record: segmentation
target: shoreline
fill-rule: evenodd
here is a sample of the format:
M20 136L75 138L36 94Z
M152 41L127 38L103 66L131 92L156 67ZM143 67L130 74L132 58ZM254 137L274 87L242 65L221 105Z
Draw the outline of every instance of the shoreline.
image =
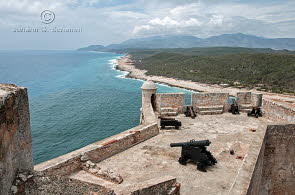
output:
M231 93L235 93L241 91L246 91L257 92L257 90L249 89L241 89L229 87L225 88L218 85L212 85L204 83L200 83L187 80L184 80L166 77L162 76L148 75L144 74L148 71L144 70L138 69L133 65L130 55L126 55L116 60L118 61L115 67L115 68L120 71L127 72L129 73L124 77L126 78L143 80L143 81L147 80L151 80L157 83L167 85L172 87L176 87L192 91L199 92L228 92L232 95Z
M283 104L288 107L295 108L295 96L285 94L281 94L259 91L252 89L247 89L245 88L241 89L230 87L222 87L218 85L207 84L205 83L201 83L185 80L170 78L162 76L146 75L145 73L148 71L144 70L138 69L134 66L130 55L128 54L118 59L117 58L117 63L115 66L116 69L120 71L128 72L125 78L137 79L142 80L151 80L157 83L164 84L172 87L176 87L196 92L221 92L228 93L232 96L235 96L237 92L250 92L259 93L263 94L264 98Z

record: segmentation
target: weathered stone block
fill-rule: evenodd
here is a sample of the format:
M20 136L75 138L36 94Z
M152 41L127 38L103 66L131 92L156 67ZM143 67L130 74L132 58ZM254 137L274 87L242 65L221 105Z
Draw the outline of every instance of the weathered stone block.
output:
M12 184L17 172L28 171L33 171L32 154L32 143L30 127L30 123L29 108L27 90L26 88L18 87L14 85L0 84L0 195L6 195L10 191Z
M295 110L293 107L289 107L285 105L283 105L277 102L266 100L268 99L263 99L262 107L265 114L264 116L274 121L284 121L288 122L295 123Z
M199 107L205 107L220 106L224 108L221 110L225 111L228 106L229 93L196 93L192 94L192 105L196 111L197 111Z
M183 108L185 104L185 98L184 93L157 93L156 96L156 101L157 109L155 109L159 112L161 112L161 108L173 108L177 109L178 114L179 113L183 113Z

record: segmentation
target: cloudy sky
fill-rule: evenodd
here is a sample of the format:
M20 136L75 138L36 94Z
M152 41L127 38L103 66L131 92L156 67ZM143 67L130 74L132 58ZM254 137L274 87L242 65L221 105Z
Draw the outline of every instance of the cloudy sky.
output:
M0 0L0 50L47 49L74 49L92 44L100 44L104 45L114 43L118 43L127 39L147 36L169 34L180 34L193 35L201 38L228 33L243 33L272 38L283 37L288 37L295 38L295 0L136 0L46 0ZM55 15L55 20L49 24L42 23L40 15L43 10L51 10ZM53 28L66 29L82 29L82 32L52 32ZM38 32L17 32L23 29L38 29ZM45 28L48 32L41 32Z

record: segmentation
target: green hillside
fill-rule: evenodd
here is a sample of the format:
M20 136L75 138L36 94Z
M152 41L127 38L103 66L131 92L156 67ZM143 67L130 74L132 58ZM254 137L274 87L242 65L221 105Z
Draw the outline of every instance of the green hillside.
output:
M236 82L240 82L240 85L251 87L255 87L259 85L259 89L261 90L277 92L295 92L295 52L286 50L259 49L239 48L219 48L202 48L180 49L170 49L136 50L132 49L121 51L132 55L136 67L140 69L144 69L148 70L148 75L156 75L207 83L215 84L226 83L232 85ZM261 86L261 84L266 84L266 86Z

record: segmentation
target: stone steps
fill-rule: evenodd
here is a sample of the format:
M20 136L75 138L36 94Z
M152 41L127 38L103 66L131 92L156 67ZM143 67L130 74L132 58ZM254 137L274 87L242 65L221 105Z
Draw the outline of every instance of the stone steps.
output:
M213 115L222 114L223 112L223 105L217 105L215 106L199 106L197 109L198 113L202 115Z
M203 111L198 112L202 115L213 115L222 114L223 112L223 110L207 110Z
M177 112L178 110L178 108L168 107L163 107L159 110L161 110L161 112Z
M252 109L253 106L250 104L240 104L239 107L240 105L240 109Z
M178 114L178 108L168 107L164 107L160 109L161 111L161 116L177 116Z
M161 112L161 116L177 116L178 114L178 112Z
M223 105L219 105L217 106L200 106L198 107L198 111L202 112L200 111L206 111L219 110L223 110Z
M253 106L250 104L241 104L239 105L240 107L240 112L242 112L246 113L250 111L251 111Z
M252 109L241 109L240 112L247 113L252 111Z

